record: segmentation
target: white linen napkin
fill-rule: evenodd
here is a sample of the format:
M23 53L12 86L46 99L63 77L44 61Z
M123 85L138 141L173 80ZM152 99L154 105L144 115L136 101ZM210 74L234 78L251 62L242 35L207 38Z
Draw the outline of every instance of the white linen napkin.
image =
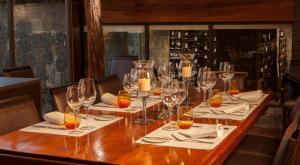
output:
M56 111L52 112L51 112L44 114L43 118L45 118L43 119L54 124L61 125L65 124L64 123L64 113Z
M117 96L114 95L109 93L106 93L102 95L101 98L102 102L104 102L104 103L109 105L113 105L117 106L118 105L117 100Z
M186 138L198 139L205 138L217 138L222 136L224 130L222 125L220 124L215 125L208 126L201 128L201 127L197 129L189 129L182 131L178 132L176 136L176 134L173 134L179 139L185 140L183 139ZM182 136L178 136L178 134L180 135L184 135Z
M246 92L240 93L234 96L235 97L243 99L252 100L256 100L261 98L263 94L264 93L260 90L255 90L257 91Z
M249 104L244 102L243 103L235 104L236 105L223 106L215 108L213 108L214 110L221 111L225 113L243 113L247 110L249 109Z

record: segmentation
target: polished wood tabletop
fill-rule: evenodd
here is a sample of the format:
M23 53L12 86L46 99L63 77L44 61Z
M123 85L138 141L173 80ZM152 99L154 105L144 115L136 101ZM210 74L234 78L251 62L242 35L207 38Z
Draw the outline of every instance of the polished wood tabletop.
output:
M214 149L210 150L204 150L184 148L168 147L158 146L150 144L139 144L135 143L136 140L164 125L167 122L163 120L157 120L153 123L148 125L140 125L133 122L139 114L115 113L119 116L124 116L123 119L91 133L81 137L60 136L58 135L23 132L18 130L0 137L0 152L11 152L18 154L42 157L59 157L77 160L83 160L103 162L115 164L157 164L161 165L166 164L221 164L235 148L255 122L264 112L267 106L272 97L271 93L246 119L242 121L209 119L205 118L194 120L198 123L221 123L227 125L234 125L238 127ZM192 106L198 105L201 101L201 95L194 91L189 93L192 98ZM155 106L148 109L149 115L155 114ZM97 110L92 113L102 113Z

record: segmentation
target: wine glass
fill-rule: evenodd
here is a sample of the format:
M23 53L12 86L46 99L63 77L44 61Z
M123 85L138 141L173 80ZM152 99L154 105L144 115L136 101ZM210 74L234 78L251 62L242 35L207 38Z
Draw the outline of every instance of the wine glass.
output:
M228 62L222 62L220 63L220 67L219 69L220 73L219 75L222 80L223 80L224 84L224 93L226 93L226 86L228 81L233 78L234 74L234 66Z
M209 83L210 83L208 78L209 70L205 68L199 68L199 69L197 77L197 85L202 89L204 98L204 102L206 102L206 93L209 87Z
M123 83L123 87L126 92L128 92L128 93L130 97L131 100L132 94L133 92L135 88L134 88L132 80L131 74L125 74L124 76ZM129 106L129 110L133 110L131 106L131 102L130 100Z
M168 86L169 83L170 85L171 80L172 80L170 71L170 67L168 63L164 63L158 67L158 79Z
M185 83L181 81L177 81L176 79L176 89L171 90L175 92L172 95L175 101L176 101L175 104L177 107L177 111L178 111L180 106L186 98L186 94L187 95Z
M86 119L88 123L90 117L89 116L89 106L93 104L95 102L97 94L96 91L95 83L93 79L87 78L83 78L85 79L80 79L79 84L79 100L82 104L83 105L85 110L86 110ZM89 130L93 129L96 127L89 125L83 127L80 129Z
M167 93L165 93L163 97L163 103L167 106L168 110L167 115L166 113L167 117L165 118L169 118L170 117L170 113L171 113L173 108L174 108L176 102L175 101L174 97L173 97L171 92Z
M90 117L89 116L89 106L93 104L95 102L97 94L96 91L95 83L93 79L88 78L84 78L79 80L79 101L82 103L86 113L86 119L88 123ZM88 130L94 129L95 127L90 125L86 125L88 126L81 127L81 129Z
M209 82L208 85L209 96L210 98L212 93L212 89L216 84L217 78L215 73L211 71L209 71L208 76L209 81L207 82Z
M80 134L83 132L78 129L79 123L76 122L80 120L77 120L79 109L82 105L82 104L79 99L79 89L78 85L72 85L74 86L69 86L67 90L66 97L67 103L68 105L72 110L74 114L75 118L75 130L69 133L74 134Z

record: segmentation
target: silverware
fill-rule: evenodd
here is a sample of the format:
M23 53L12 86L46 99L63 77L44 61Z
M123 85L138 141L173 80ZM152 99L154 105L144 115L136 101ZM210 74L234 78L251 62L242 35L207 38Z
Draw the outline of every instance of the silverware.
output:
M108 105L92 105L96 107L110 108L118 108L113 106Z
M211 142L199 139L185 138L187 139L179 139L173 134L170 135L175 139L175 140L185 142L190 142L201 143L205 143L212 144L215 142Z
M66 128L60 127L62 128L53 126L39 125L32 125L32 127L41 128L54 129L62 130L66 130Z

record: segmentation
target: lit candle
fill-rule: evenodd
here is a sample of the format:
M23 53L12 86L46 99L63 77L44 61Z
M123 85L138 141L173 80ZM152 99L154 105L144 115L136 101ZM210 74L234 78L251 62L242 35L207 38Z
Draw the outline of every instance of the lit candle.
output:
M182 67L182 77L186 78L190 78L192 74L192 72L191 74L192 70L190 66L184 66L186 67Z
M139 79L138 81L138 85L139 91L145 92L150 91L150 79L144 79L146 78L142 79Z

